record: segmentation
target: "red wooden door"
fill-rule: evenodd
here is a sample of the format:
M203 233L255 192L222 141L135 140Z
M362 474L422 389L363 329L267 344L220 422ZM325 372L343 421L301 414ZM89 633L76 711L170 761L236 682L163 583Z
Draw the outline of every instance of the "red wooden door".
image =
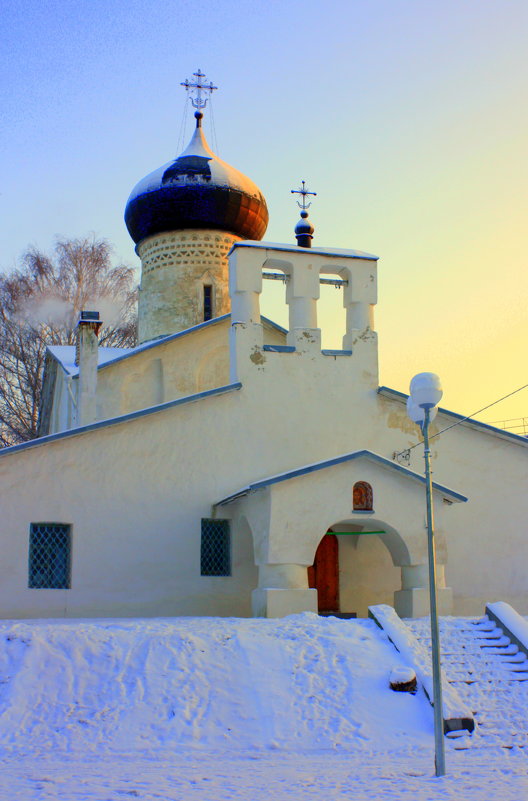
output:
M335 534L326 534L322 539L317 549L313 566L308 568L308 582L310 588L316 588L318 592L318 609L319 613L330 612L339 612L339 576L338 541Z

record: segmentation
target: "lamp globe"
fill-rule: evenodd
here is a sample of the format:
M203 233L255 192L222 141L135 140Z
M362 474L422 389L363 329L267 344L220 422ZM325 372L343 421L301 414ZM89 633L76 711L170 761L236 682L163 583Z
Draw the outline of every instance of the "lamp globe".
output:
M410 396L414 404L424 409L432 409L438 404L443 394L440 378L436 374L428 372L423 372L414 376L410 384Z

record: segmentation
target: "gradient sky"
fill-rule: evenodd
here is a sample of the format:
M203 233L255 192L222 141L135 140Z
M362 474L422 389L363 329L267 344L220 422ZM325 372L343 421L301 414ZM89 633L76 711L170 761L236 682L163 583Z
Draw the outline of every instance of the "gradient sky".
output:
M0 62L2 94L1 270L11 270L29 243L50 250L56 236L81 237L92 231L114 243L117 259L139 265L122 219L130 188L144 175L177 155L185 102L180 82L200 67L220 88L212 100L219 155L251 177L264 192L271 212L267 240L291 243L298 210L290 192L303 178L318 193L311 210L316 245L361 249L379 256L379 303L375 314L380 346L380 383L405 391L413 374L429 369L442 376L445 407L468 415L527 382L528 110L528 3L524 0L221 0L81 0L4 0ZM320 319L325 345L338 347L342 317L335 311L342 295L332 287L325 291ZM478 416L487 422L528 415L528 389ZM276 288L266 290L265 312L284 324L286 311ZM191 135L192 116L188 111L185 139ZM213 145L209 114L204 131Z

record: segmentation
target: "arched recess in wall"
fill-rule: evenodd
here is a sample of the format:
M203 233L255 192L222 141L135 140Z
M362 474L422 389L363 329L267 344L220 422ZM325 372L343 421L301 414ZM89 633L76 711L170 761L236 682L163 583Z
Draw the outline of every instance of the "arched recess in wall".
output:
M152 358L145 363L128 372L122 381L120 395L120 413L125 413L149 407L164 402L164 387L163 364L161 358Z
M196 368L196 392L200 392L225 385L229 382L229 351L227 341L205 352L199 361Z

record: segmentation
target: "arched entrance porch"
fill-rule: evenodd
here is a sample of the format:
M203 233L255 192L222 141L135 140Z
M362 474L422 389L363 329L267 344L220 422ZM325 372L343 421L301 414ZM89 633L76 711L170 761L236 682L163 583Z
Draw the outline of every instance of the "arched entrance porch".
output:
M403 539L395 529L381 521L369 519L368 523L351 519L332 524L317 546L313 565L308 568L308 585L318 591L318 612L324 615L334 614L343 617L367 617L368 606L381 603L394 604L395 593L402 589L401 567L409 563L409 553Z
M253 615L275 617L297 612L317 610L317 591L308 587L308 568L312 565L322 535L329 531L346 544L338 547L338 558L347 551L349 559L340 559L339 573L340 609L347 593L357 593L363 581L368 590L360 599L365 615L367 605L384 600L391 602L402 617L417 617L428 613L427 543L424 522L423 478L418 474L370 451L357 451L261 480L245 487L216 504L216 508L230 507L230 516L245 515L252 530L256 564L258 568L258 585L252 593ZM448 558L443 522L452 503L463 501L465 497L440 485L433 484L434 492L449 503L436 505L437 518L436 535L438 603L443 614L450 614L452 606L452 590L445 585L444 567ZM349 598L351 612L361 612L360 603ZM378 577L380 585L374 594L372 574ZM358 554L365 557L363 565L358 569ZM384 548L391 556L388 562Z

